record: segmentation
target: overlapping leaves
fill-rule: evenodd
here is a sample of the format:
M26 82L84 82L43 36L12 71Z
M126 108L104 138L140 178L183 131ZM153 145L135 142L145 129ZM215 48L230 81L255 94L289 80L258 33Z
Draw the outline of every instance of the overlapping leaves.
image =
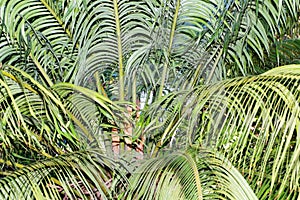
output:
M292 65L274 69L262 75L246 78L237 78L206 86L200 86L191 91L173 93L167 96L161 101L153 104L146 115L150 117L151 123L144 130L151 130L151 134L156 136L156 147L163 148L169 145L179 148L188 144L195 146L215 149L225 155L239 171L243 173L260 199L267 198L292 199L299 195L299 131L299 65Z
M237 171L242 173L259 199L275 198L282 199L295 199L299 194L299 123L298 66L281 68L256 77L228 80L211 85L201 85L241 74L257 73L262 70L257 64L263 62L270 49L270 44L288 31L293 31L298 20L299 2L286 0L242 1L160 0L134 1L121 0L77 1L57 0L1 0L1 18L0 55L1 67L0 90L1 122L0 131L2 174L4 178L0 181L3 198L107 198L129 198L133 197L164 198L169 195L170 188L174 187L174 198L212 198L253 199L252 191ZM107 158L110 154L110 138L106 131L117 126L124 129L123 119L117 116L124 111L107 98L132 101L134 105L142 92L154 101L149 110L145 109L134 130L133 144L142 134L145 138L144 157L158 157L139 166L139 162L129 162L122 158L118 160L120 165ZM190 146L204 149L196 154L186 151ZM163 154L169 150L174 151L178 148L182 150L168 155ZM286 55L290 55L290 51L281 51ZM235 168L228 168L230 161ZM128 187L128 181L133 181ZM11 193L6 191L13 188ZM96 150L87 150L92 147Z

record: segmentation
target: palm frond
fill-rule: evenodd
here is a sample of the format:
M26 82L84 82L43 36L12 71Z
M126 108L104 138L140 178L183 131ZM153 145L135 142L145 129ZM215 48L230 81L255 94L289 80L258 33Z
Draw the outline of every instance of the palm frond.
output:
M128 184L127 179L123 174L127 171L119 165L113 162L113 160L103 155L100 150L87 150L80 152L74 152L69 154L61 155L57 157L33 163L5 177L0 180L0 193L1 199L75 199L79 198L84 199L109 199L116 198L121 189Z
M300 39L286 39L281 41L276 42L270 52L270 54L266 62L265 66L269 68L273 68L277 66L281 66L291 64L299 64Z
M7 53L2 54L1 61L3 64L14 65L36 76L40 75L40 80L45 81L48 85L52 85L56 81L69 80L75 64L76 54L73 50L71 39L62 25L58 20L50 6L44 1L33 1L1 1L2 6L1 15L2 22L1 49L2 50Z
M154 145L158 148L169 145L175 148L180 148L187 144L216 149L224 153L238 170L242 172L257 194L261 194L257 197L286 199L284 195L297 196L299 189L299 162L298 158L299 146L298 128L299 120L299 93L298 86L300 65L292 65L274 69L259 76L233 79L210 85L196 88L192 91L181 92L167 96L159 103L153 104L147 115L152 123L145 127L145 131L152 130L148 134L144 133L149 139L155 136ZM166 131L168 126L173 127ZM173 117L175 112L178 117ZM160 113L155 115L151 112Z
M41 159L45 157L51 157L65 153L75 151L84 148L89 144L96 141L95 148L101 148L103 152L110 149L104 145L104 140L110 140L110 134L104 135L104 128L112 124L119 124L114 122L117 118L121 118L122 113L120 108L103 96L93 91L68 83L60 83L54 84L51 90L39 83L27 73L11 66L11 71L2 70L0 82L1 86L1 96L0 100L1 112L1 141L3 145L1 151L1 162L6 171L14 170L14 166L9 163L17 163L21 164L32 163L31 159L34 157ZM121 124L122 119L118 119Z
M202 149L184 152L170 153L167 152L164 156L148 160L139 167L132 178L133 179L132 186L128 192L127 199L165 199L169 198L176 199L257 199L257 198L240 173L226 160L211 152Z
M3 45L2 62L7 61L11 64L19 63L21 68L33 72L38 69L44 80L51 85L52 80L59 81L73 81L77 84L95 88L94 75L96 71L104 75L99 84L112 86L111 82L117 80L112 90L115 97L120 95L135 100L141 90L152 91L159 96L180 86L184 88L203 83L203 79L208 82L242 74L255 73L259 70L256 66L256 58L262 62L265 58L265 52L269 52L273 38L287 30L293 29L294 25L297 20L297 9L298 1L245 1L237 3L233 1L204 1L200 0L188 1L148 1L144 2L130 1L78 1L74 2L62 1L30 1L3 1L2 17L3 21L3 32L1 40ZM10 22L10 18L17 19Z

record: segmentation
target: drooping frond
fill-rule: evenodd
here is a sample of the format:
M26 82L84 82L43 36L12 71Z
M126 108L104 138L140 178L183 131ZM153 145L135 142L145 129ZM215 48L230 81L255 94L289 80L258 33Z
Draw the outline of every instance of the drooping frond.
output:
M100 153L102 150L85 150L87 151L76 152L33 163L10 174L0 180L0 195L1 199L79 199L110 199L117 198L117 194L124 191L120 190L128 184L126 177L121 174L127 170L113 162L113 160Z
M21 74L14 72L1 71L1 132L1 141L5 144L1 150L1 158L5 161L13 161L24 163L30 162L31 156L44 157L50 157L65 151L70 151L78 149L80 146L79 139L69 118L63 103L56 94L46 88L37 82L30 76L24 77Z
M131 197L157 199L172 196L179 199L208 198L255 198L244 180L248 181L258 199L296 199L299 195L299 99L300 66L290 66L276 69L259 76L218 81L227 77L259 73L265 69L258 66L266 61L267 54L279 64L281 59L294 60L297 56L297 44L292 41L276 42L287 35L297 35L297 25L299 18L299 0L247 0L243 1L205 0L75 0L0 0L0 147L0 160L3 178L0 189L6 199L14 196L8 191L12 185L19 198L27 197L54 198L114 198ZM107 156L111 156L111 128L119 128L119 136L132 145L140 145L144 155L135 159L133 151L126 158L114 155L123 166L128 166L129 170L121 166L121 173ZM192 146L214 152L188 152L163 155L170 149L188 149ZM128 186L118 182L122 172L131 177L133 184L128 193L123 188ZM133 116L135 104L141 99L140 94L146 95L141 116ZM137 159L148 156L157 157L140 166ZM128 129L133 129L132 135L123 135ZM92 146L98 152L83 151ZM128 117L138 121L134 127ZM277 49L273 53L272 46L275 42ZM132 159L132 162L122 163L125 159ZM115 177L118 183L109 183ZM114 101L119 98L119 107ZM177 191L170 194L172 187ZM42 163L33 163L33 159Z
M82 88L69 83L55 83L51 89L49 89L38 82L27 73L11 66L9 71L2 70L0 79L1 89L1 96L0 101L1 111L0 115L1 119L0 137L3 145L1 149L1 162L4 168L3 172L14 170L14 168L31 162L32 157L39 159L47 158L84 148L93 142L95 148L100 148L104 153L108 149L104 144L105 139L110 140L110 135L104 135L103 128L112 124L117 124L115 116L122 115L121 110L116 105L106 98L99 94L86 88ZM117 108L118 112L113 113ZM107 120L103 121L104 117ZM119 119L120 123L123 120Z
M50 86L55 82L59 82L71 79L77 57L77 54L72 45L71 36L67 33L65 28L58 17L48 4L44 1L31 1L33 0L25 1L1 1L1 19L2 23L1 30L1 62L4 64L13 65L22 69L43 81Z
M298 39L288 39L276 42L271 50L265 66L269 68L273 68L277 66L279 66L291 64L299 64L299 59L300 59L299 55L300 51L300 40Z
M8 1L3 0L1 11L2 26L1 49L2 62L15 65L28 72L34 73L49 85L57 81L70 81L80 85L95 89L100 86L109 90L110 97L136 101L138 93L142 91L147 92L152 91L157 97L176 88L188 88L205 82L211 82L240 74L252 74L262 71L257 66L256 61L263 62L275 37L279 36L286 31L293 30L298 19L299 1L255 1L249 0L241 2L229 1L178 0L156 1L148 0L144 2L119 0L111 1L102 0L96 1L83 0L70 2L62 0L53 2L48 0Z
M173 153L167 153L163 156L145 161L135 172L133 178L132 187L128 190L127 199L211 199L249 199L253 200L257 198L240 173L227 161L208 151L202 149L202 150Z
M106 97L90 89L68 83L59 83L53 86L53 90L62 98L66 109L72 119L76 125L77 129L77 133L80 133L82 137L86 138L89 144L93 142L97 143L96 148L102 148L103 151L108 150L112 150L103 142L107 139L110 143L110 134L105 134L103 130L107 130L107 127L118 127L122 123L127 121L127 119L124 119L124 110L118 106Z
M232 79L206 86L197 87L192 91L180 92L167 96L159 103L153 105L148 114L150 123L145 127L146 131L150 130L148 138L155 136L156 148L160 148L169 145L176 149L188 144L215 149L223 153L238 170L242 172L260 199L271 198L292 199L299 195L299 154L299 107L299 91L298 84L300 80L300 65L292 65L274 69L259 76ZM151 112L160 113L156 116Z

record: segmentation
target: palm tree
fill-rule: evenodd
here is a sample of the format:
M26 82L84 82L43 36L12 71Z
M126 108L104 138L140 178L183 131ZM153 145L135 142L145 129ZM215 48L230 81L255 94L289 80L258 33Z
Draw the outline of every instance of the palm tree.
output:
M230 1L178 0L114 1L102 0L93 1L81 0L76 1L56 0L0 0L1 28L0 47L1 75L1 91L0 162L2 167L0 193L1 199L228 199L299 199L299 92L300 66L292 65L271 69L277 65L295 63L297 52L297 35L299 15L299 1L283 0ZM290 47L294 48L293 52L287 51Z

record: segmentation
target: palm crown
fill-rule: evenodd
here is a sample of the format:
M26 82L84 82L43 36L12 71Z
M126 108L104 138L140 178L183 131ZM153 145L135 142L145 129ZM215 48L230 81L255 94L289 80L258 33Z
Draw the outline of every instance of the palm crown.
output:
M73 1L55 0L1 0L0 14L1 18L0 58L1 62L1 91L0 162L2 166L0 194L2 199L167 199L299 199L299 94L300 65L291 65L270 69L276 66L295 63L299 52L298 37L299 1L281 0L277 1L267 0L246 1L163 0L130 1L122 0Z

